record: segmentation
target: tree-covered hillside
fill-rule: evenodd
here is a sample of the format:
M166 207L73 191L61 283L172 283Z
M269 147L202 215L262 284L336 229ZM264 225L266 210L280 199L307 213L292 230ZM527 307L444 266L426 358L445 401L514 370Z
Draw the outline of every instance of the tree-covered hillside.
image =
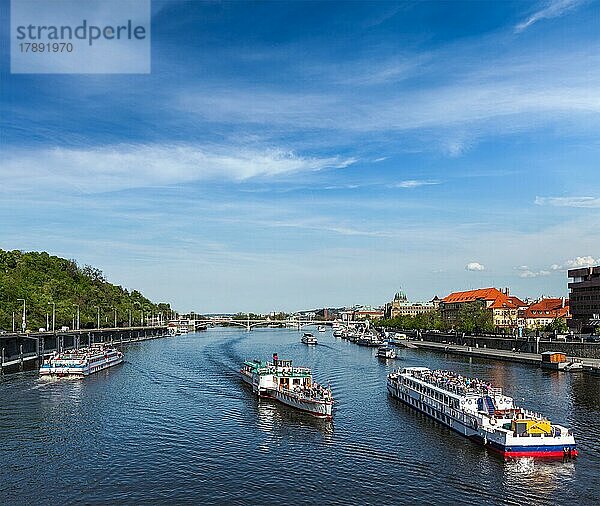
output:
M80 309L80 328L91 328L97 326L98 305L100 309L100 323L102 327L113 327L116 307L118 326L129 324L130 312L134 325L140 325L143 310L145 315L162 313L166 319L170 310L169 304L154 304L137 291L129 291L106 281L101 271L87 265L80 267L75 261L52 256L47 253L12 251L0 250L0 329L12 330L13 311L15 313L16 329L20 330L22 317L23 303L17 299L26 299L27 329L34 330L46 326L46 315L49 314L51 328L53 301L56 308L56 329L66 326L72 327L73 318L77 311L76 304Z

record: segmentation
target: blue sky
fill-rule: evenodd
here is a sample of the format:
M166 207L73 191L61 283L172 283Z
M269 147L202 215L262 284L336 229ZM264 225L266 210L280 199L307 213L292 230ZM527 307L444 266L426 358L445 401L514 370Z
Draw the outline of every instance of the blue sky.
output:
M599 262L600 180L597 175L600 150L600 3L571 0L528 2L294 2L152 2L152 73L148 75L10 75L8 2L3 0L0 18L2 32L0 114L0 248L46 251L100 267L111 281L141 290L153 299L169 301L180 311L265 311L386 302L401 288L415 301L456 290L488 286L508 287L518 296L567 295L567 267Z

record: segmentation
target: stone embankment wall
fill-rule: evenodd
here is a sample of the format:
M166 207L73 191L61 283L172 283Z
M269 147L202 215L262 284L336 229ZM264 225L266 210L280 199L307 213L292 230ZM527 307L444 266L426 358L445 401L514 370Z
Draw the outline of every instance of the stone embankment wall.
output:
M462 334L422 332L421 336L423 340L440 343L456 344L482 348L505 350L512 350L530 353L536 353L536 341L534 337L526 338L514 338L483 336L463 336ZM586 358L600 359L600 343L592 343L577 341L556 341L540 340L539 345L538 352L553 351L565 353L568 356Z

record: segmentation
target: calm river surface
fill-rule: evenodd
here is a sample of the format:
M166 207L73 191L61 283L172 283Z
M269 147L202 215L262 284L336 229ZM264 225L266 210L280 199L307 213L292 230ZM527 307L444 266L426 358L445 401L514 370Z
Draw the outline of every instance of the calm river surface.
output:
M83 380L42 380L33 372L6 376L0 383L0 504L113 504L117 503L178 504L415 504L591 504L600 502L600 379L582 375L550 373L523 365L475 360L411 350L402 351L396 361L378 361L373 350L331 337L331 332L317 334L321 344L311 349L300 343L298 331L274 329L243 331L229 328L133 344L125 348L127 363ZM581 454L576 462L502 461L498 456L390 399L385 388L386 373L401 365L421 365L451 369L494 382L521 403L573 428ZM333 422L323 422L270 401L258 400L238 378L237 370L244 358L270 358L273 352L311 368L318 382L330 382L336 399Z

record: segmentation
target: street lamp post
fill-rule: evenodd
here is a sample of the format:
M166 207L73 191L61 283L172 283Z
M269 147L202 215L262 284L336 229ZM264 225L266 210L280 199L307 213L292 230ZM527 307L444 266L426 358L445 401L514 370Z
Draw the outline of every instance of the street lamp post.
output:
M95 307L97 310L97 328L100 329L100 306L95 306Z
M114 312L114 328L117 328L117 310L114 306L113 308Z
M17 302L23 301L22 323L22 332L25 332L26 328L26 303L25 299L17 299Z
M53 306L52 315L52 332L55 332L55 302L49 302L48 305L52 305Z
M12 315L12 331L14 334L15 330L15 313L13 310Z
M142 304L138 301L134 301L134 305L138 306L139 304L140 310L140 325L143 326L144 320L144 309Z
M132 311L130 308L128 311L128 325L130 329L132 326Z
M72 306L77 308L76 325L76 329L79 330L80 330L80 305L78 304L72 304L74 305Z

